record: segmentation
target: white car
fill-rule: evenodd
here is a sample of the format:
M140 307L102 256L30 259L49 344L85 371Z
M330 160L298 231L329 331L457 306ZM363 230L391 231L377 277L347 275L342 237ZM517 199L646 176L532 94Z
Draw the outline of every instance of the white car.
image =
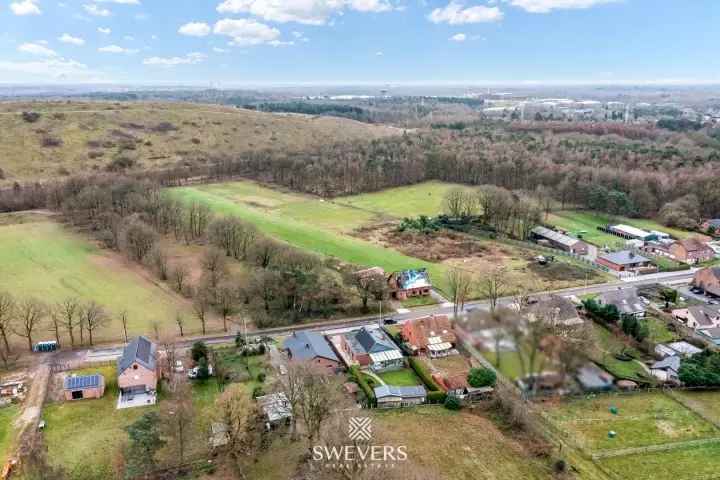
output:
M199 366L198 368L197 366L193 368L188 370L188 378L192 379L196 379L198 376ZM213 369L212 365L208 365L208 376L213 376Z
M181 360L178 360L175 362L174 371L178 373L182 373L184 371L184 367L183 364Z

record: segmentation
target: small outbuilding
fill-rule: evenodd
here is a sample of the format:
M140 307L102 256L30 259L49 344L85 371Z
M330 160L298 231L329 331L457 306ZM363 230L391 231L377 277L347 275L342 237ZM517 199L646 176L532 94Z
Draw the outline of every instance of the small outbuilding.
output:
M375 387L374 391L378 408L385 408L402 407L418 405L424 403L427 395L424 387L420 386L395 386L384 385Z
M104 395L105 385L104 377L98 373L92 375L74 376L67 376L64 381L64 397L67 401L87 399L93 399L100 398Z

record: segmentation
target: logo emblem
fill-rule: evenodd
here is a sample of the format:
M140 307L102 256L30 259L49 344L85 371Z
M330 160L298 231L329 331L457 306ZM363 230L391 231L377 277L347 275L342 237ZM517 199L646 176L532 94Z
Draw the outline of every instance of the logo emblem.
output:
M351 440L364 440L369 441L372 437L372 419L369 417L351 417L349 420L349 430L348 435Z

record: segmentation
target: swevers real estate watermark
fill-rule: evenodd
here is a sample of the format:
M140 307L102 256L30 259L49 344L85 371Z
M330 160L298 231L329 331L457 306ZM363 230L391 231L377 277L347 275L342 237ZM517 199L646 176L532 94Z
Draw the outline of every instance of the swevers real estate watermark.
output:
M350 417L348 421L347 438L343 444L335 445L317 445L312 448L312 460L322 465L323 468L340 470L345 469L357 470L362 469L379 469L394 468L406 461L408 457L406 446L372 444L373 435L372 418L368 417Z

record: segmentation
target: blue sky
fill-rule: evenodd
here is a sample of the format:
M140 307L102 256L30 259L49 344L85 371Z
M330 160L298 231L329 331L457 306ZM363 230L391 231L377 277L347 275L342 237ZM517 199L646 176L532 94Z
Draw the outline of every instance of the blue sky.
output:
M720 0L241 0L0 0L0 83L64 83L103 82L145 84L164 83L227 86L237 85L402 83L413 84L469 84L720 83L720 62L717 47L720 43Z

